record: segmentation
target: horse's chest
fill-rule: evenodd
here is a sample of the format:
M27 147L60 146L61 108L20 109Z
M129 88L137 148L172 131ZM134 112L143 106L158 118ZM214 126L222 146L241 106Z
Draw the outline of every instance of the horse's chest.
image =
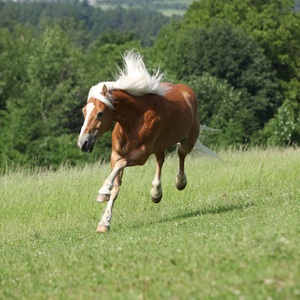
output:
M135 149L144 147L148 148L155 143L155 140L159 133L159 128L158 123L156 119L151 118L147 120L149 122L139 122L133 127L129 130L125 130L120 127L118 131L115 134L115 139L113 139L113 145L118 154L122 156L125 156Z

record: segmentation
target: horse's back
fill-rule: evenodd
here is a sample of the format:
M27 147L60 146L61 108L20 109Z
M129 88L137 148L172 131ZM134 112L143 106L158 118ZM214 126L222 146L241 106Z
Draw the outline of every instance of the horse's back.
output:
M180 106L182 110L190 110L190 112L194 115L195 111L198 111L198 102L197 97L195 93L189 86L182 84L175 84L165 83L163 84L167 86L170 88L167 92L164 97L169 101L172 103L175 102L177 103L176 107L173 108L177 109L179 105Z
M183 122L188 126L190 126L195 122L199 123L198 120L198 100L196 95L194 91L189 87L183 84L171 84L163 83L171 88L169 90L164 96L167 101L166 108L172 112L170 116L178 121L182 120L182 124L184 119L187 122Z

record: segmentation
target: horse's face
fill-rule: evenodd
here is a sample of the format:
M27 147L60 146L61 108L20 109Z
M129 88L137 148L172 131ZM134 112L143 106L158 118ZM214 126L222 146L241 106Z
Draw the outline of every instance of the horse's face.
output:
M97 99L91 97L87 104L83 109L84 118L85 118L83 126L82 126L78 141L78 145L81 150L88 153L91 153L96 139L106 132L112 127L113 121L113 110L109 109L106 105Z

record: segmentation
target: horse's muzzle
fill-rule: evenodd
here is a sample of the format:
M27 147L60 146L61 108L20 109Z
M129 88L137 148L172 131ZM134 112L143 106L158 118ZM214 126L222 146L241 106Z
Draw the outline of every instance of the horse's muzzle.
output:
M88 134L87 134L82 137L79 137L78 142L79 143L77 143L81 151L89 153L91 153L93 149L94 145L95 139L92 135Z

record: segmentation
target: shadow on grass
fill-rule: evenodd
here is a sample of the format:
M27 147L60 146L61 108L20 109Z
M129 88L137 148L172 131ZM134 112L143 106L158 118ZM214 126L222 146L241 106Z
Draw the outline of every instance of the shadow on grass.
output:
M136 228L142 226L148 226L160 223L166 223L170 222L184 219L188 218L199 217L205 215L223 214L226 213L236 210L241 210L250 207L256 206L256 204L252 201L251 201L244 204L237 205L233 204L228 205L224 205L217 207L209 208L197 209L197 210L184 213L169 217L167 216L160 220L147 222L142 224L136 225L131 226L131 228Z

